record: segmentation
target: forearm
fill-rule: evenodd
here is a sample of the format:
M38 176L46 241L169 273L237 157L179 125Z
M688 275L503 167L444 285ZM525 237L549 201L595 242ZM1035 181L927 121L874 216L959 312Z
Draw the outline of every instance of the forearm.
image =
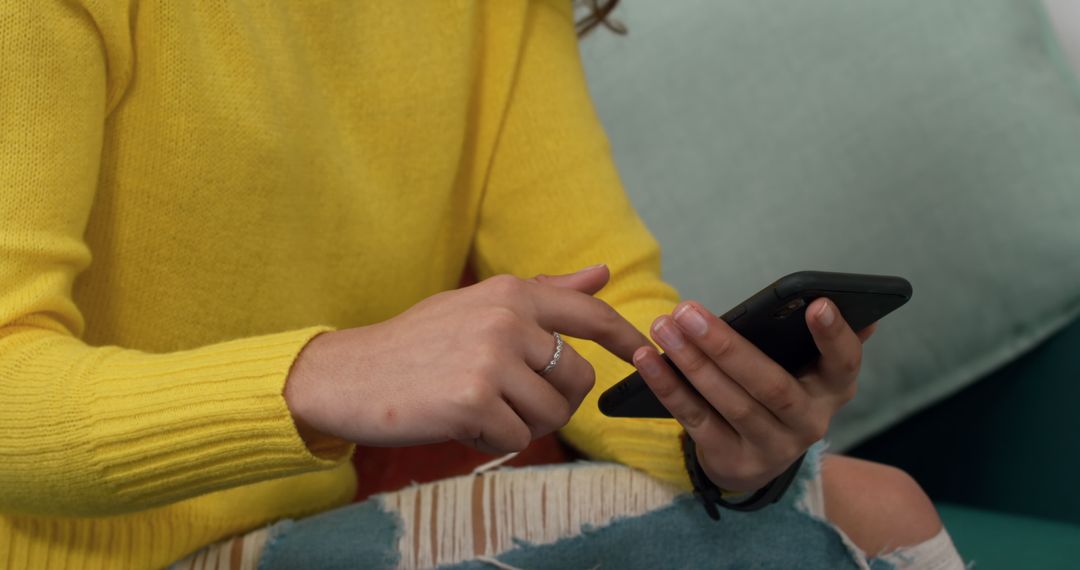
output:
M0 417L0 448L5 460L0 469L0 508L3 512L71 516L97 516L140 510L225 488L333 466L337 462L313 455L299 438L282 394L287 373L301 348L314 335L326 329L318 327L233 341L170 354L151 354L114 347L91 347L72 337L37 328L5 327L0 342L0 391L6 398ZM347 448L336 459L347 457Z

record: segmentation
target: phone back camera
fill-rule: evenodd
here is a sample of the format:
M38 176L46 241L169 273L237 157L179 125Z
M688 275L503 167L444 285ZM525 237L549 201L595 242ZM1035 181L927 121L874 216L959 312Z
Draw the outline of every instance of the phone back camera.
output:
M800 297L787 303L772 315L774 319L784 319L795 313L806 305L806 301Z

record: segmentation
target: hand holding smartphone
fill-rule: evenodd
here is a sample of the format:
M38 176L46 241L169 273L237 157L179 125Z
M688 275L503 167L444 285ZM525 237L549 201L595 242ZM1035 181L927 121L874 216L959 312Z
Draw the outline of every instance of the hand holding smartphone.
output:
M870 325L907 302L913 293L910 283L901 277L812 271L802 271L782 277L721 316L732 328L793 375L816 360L819 353L805 321L806 307L816 298L827 297L835 304L841 315L853 330L857 331ZM647 386L639 373L635 372L607 390L600 396L599 409L606 415L615 417L668 418L672 416ZM692 385L664 353L663 358L692 390Z

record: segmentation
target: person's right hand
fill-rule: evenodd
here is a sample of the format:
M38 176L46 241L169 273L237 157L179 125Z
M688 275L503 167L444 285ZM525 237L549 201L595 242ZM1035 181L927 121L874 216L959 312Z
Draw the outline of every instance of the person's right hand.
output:
M455 440L491 454L522 450L533 440L564 426L592 387L595 377L592 366L565 342L558 365L545 377L537 373L550 361L556 344L551 331L595 341L629 363L635 350L651 342L607 304L593 296L609 279L608 269L602 265L566 275L536 277L526 280L502 274L470 286L433 295L393 318L374 325L320 334L303 349L288 377L284 395L298 427L368 446L404 446Z

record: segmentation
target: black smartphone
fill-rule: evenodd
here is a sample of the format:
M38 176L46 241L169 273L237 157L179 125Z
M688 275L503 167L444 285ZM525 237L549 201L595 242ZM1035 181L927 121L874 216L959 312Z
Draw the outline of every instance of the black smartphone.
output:
M826 297L835 303L846 322L857 331L875 322L907 302L912 296L912 285L902 277L813 271L801 271L782 277L721 316L730 326L789 372L795 374L815 361L820 355L805 321L806 306L818 297ZM599 408L607 417L670 418L670 414L648 387L639 373L635 372L604 392L599 399ZM689 387L694 388L666 354L661 355Z

